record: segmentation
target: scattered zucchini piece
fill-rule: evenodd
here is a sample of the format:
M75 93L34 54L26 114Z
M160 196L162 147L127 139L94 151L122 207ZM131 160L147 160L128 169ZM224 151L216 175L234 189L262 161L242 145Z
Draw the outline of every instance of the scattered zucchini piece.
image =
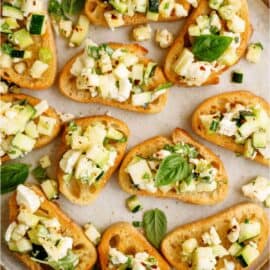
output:
M243 81L243 73L236 71L235 70L232 74L232 82L237 83L242 83Z
M133 195L127 199L126 202L127 208L133 213L135 213L143 209L143 208L136 195Z

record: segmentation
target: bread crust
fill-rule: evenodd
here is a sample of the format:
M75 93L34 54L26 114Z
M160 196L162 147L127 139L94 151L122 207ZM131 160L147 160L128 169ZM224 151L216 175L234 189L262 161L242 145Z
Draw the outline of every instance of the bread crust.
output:
M51 136L49 136L43 135L38 138L35 146L34 149L40 148L48 144L55 138L56 138L60 131L61 127L61 121L55 110L51 107L49 107L47 111L43 113L46 116L56 119L56 123ZM34 106L40 102L41 100L35 97L30 96L25 94L3 94L5 95L1 95L1 100L8 102L12 102L20 100L24 100L26 99L29 103L30 105ZM9 156L7 154L2 157L1 158L1 162L4 162L10 160Z
M171 138L167 137L159 136L152 138L143 142L131 149L124 159L121 165L119 172L119 183L122 189L127 192L131 194L159 197L162 198L172 198L183 201L189 203L204 205L210 205L215 204L224 200L227 194L228 190L228 178L224 166L222 162L211 150L195 141L187 132L180 128L176 128L173 132ZM135 156L138 155L146 157L163 148L165 144L170 144L179 142L181 141L190 144L194 146L198 149L200 154L208 160L216 167L218 171L217 180L218 184L218 188L213 192L199 192L201 193L194 192L178 193L171 191L164 193L158 190L157 192L153 193L143 190L139 190L133 187L130 177L125 171L128 165Z
M99 243L98 250L101 268L103 270L112 269L108 267L109 262L108 257L109 252L109 248L112 247L116 248L125 254L134 254L140 252L146 252L155 257L161 270L169 270L170 268L167 262L151 244L145 239L141 233L128 223L124 222L119 222L112 225L103 233L100 244Z
M113 166L109 168L99 181L97 186L90 186L82 183L74 178L71 179L69 185L63 180L64 172L60 169L59 163L63 155L70 147L66 143L67 125L66 125L63 133L61 143L57 151L58 155L57 162L57 177L59 185L60 192L69 200L73 203L81 205L87 205L91 203L98 195L106 184L112 175L118 167L124 155L127 146L127 142L119 143L115 143L113 144L118 154L116 158ZM74 120L76 124L81 126L86 127L95 122L102 122L111 125L115 126L120 131L128 138L130 132L126 124L118 119L103 115L105 116L94 116L79 118Z
M44 73L41 78L35 79L30 76L30 69L34 61L31 59L26 60L26 70L28 71L23 74L19 74L12 68L0 68L0 77L19 86L19 87L34 90L43 90L49 88L54 82L56 76L57 70L57 57L55 43L52 29L49 17L46 12L39 12L46 15L46 31L41 37L33 35L32 36L34 43L26 49L32 50L32 58L39 59L38 54L41 47L49 48L52 54L52 58L49 64L48 68Z
M59 208L57 204L47 200L41 190L37 186L31 185L33 186L29 186L33 191L44 198L40 208L37 212L38 215L42 215L46 217L56 217L60 223L63 229L63 235L72 237L74 241L74 250L76 254L80 255L80 259L79 264L75 269L82 270L91 270L97 259L97 255L96 250L92 243L88 239L81 228L73 221ZM29 255L23 254L15 253L17 258L21 261L26 265L28 269L33 270L44 270L48 269L43 265L38 263L31 260ZM10 222L13 222L16 218L19 212L19 208L16 202L16 191L11 197L9 201L9 216Z
M195 23L197 17L201 15L209 14L210 10L211 10L208 5L208 0L200 0L197 8L191 13L182 29L181 30L178 37L170 48L166 57L165 62L164 71L168 79L172 82L178 85L185 87L192 87L187 85L183 80L179 79L179 76L173 71L174 64L184 48L187 38L188 29L191 24ZM248 5L246 0L238 0L242 2L241 8L239 12L241 18L245 20L246 26L246 31L241 34L241 45L237 48L238 62L244 54L246 50L248 43L252 33L252 28L249 17ZM209 77L202 85L206 85L217 84L219 81L219 76L231 66L227 66L222 69L216 72L212 72Z
M261 254L265 247L269 236L269 221L266 214L262 208L255 204L251 203L243 203L234 206L212 216L178 227L168 234L163 240L161 246L162 253L172 266L176 269L187 270L191 268L186 263L182 261L180 256L181 252L181 244L187 239L195 237L200 245L202 242L201 237L203 233L209 231L211 226L215 226L222 241L222 245L226 248L229 248L231 243L227 240L227 231L229 227L230 220L234 217L242 223L247 218L251 219L255 218L261 222L261 235L255 238L257 243L259 252ZM230 256L229 260L235 262L235 270L250 269L250 267L244 268L238 263L236 259ZM215 269L219 270L223 268L222 260L219 260Z
M71 74L70 70L77 57L78 57L84 52L80 52L69 60L65 65L60 74L59 81L59 89L62 94L69 98L78 102L85 103L97 103L115 107L121 109L143 113L157 113L161 111L165 106L167 101L167 93L161 96L153 102L146 107L138 106L133 106L129 100L124 102L120 102L115 100L98 97L91 97L90 91L76 89L76 77ZM139 58L141 63L147 63L151 60L145 57L148 52L145 48L137 44L133 44L111 43L110 41L109 46L114 49L121 48L126 48L131 52L136 54ZM154 88L159 85L166 83L167 81L165 77L161 68L157 67L155 70L155 74L149 87Z
M218 110L225 111L225 105L227 102L234 103L239 103L245 105L243 106L260 104L268 113L270 116L270 105L267 101L260 97L255 95L248 91L243 90L239 91L227 92L213 96L209 98L204 101L197 107L193 113L192 118L192 127L193 131L203 138L215 144L234 152L244 154L244 146L234 142L233 138L215 133L210 135L205 129L203 125L200 120L200 115L209 114ZM254 160L266 166L270 167L270 160L265 159L259 152Z
M105 27L109 27L105 19L104 14L107 11L112 10L110 6L106 4L101 0L87 0L85 4L85 10L84 8L85 13L88 17L91 23L95 25L99 25ZM132 16L123 15L124 25L122 26L134 25L141 24L149 22L149 21L145 15L141 13L136 13ZM176 21L182 19L182 17L172 16L169 18L165 18L161 16L157 22ZM185 9L189 12L191 8L190 4L185 0L176 0L177 3L182 4ZM150 21L153 22L155 21Z

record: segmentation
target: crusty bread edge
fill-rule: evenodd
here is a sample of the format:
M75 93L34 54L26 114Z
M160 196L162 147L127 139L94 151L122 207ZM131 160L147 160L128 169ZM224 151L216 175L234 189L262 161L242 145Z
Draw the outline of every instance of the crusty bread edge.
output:
M244 153L244 146L235 143L233 139L229 137L217 134L211 134L207 133L200 120L200 114L207 114L209 108L216 103L221 107L225 105L223 100L233 101L237 101L241 103L248 104L260 104L268 113L270 116L270 106L268 102L262 98L256 95L251 92L243 90L237 91L227 92L216 95L209 98L203 101L195 110L192 115L192 121L191 119L192 127L193 131L203 138L215 144L234 152L239 153ZM270 160L265 159L262 155L258 153L254 160L266 166L270 167Z
M61 121L55 110L51 107L49 107L47 111L42 114L44 115L56 119L56 124L54 128L53 132L51 136L45 136L45 135L38 138L37 142L33 150L36 149L43 147L48 144L55 138L56 138L59 133L61 129ZM9 101L22 100L26 99L32 106L34 106L40 102L41 100L35 97L24 94L9 94L11 93L7 94L1 95L1 99L5 101ZM9 155L5 155L0 159L2 163L3 162L10 160Z
M205 205L210 205L215 204L224 200L227 194L228 190L228 177L222 162L211 150L195 141L185 130L178 128L173 131L172 135L172 139L166 137L160 136L154 137L143 142L132 148L125 157L121 165L118 176L118 180L120 185L123 190L131 194L134 194L147 196L151 196L163 198L172 198L183 201L189 203ZM197 192L182 193L178 194L172 191L165 193L158 191L154 193L149 192L144 190L138 190L132 187L130 183L130 179L129 175L125 171L128 165L131 161L133 157L139 154L147 156L160 149L166 144L170 143L174 143L178 141L183 141L189 143L197 148L202 156L207 156L208 160L210 158L215 165L218 166L218 187L216 191L209 194L209 192L195 193Z
M101 241L98 247L98 250L101 267L102 270L108 269L107 264L108 266L108 256L110 245L110 240L119 235L119 239L122 245L125 244L125 239L121 239L121 232L123 231L132 236L136 242L141 244L141 250L136 250L136 252L146 252L153 256L157 259L160 270L169 270L170 268L166 261L159 253L144 237L140 232L127 222L119 222L112 225L106 229L102 236Z

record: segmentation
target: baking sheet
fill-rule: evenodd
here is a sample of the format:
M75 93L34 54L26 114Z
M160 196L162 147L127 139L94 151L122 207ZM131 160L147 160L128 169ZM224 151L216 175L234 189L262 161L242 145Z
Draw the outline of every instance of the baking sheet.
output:
M206 142L191 132L190 119L192 112L198 104L208 97L226 91L247 89L265 98L270 102L270 95L269 90L270 81L269 77L270 63L269 11L262 1L249 0L250 13L254 31L251 41L260 41L264 46L262 60L257 65L249 64L243 59L237 65L222 75L219 85L188 89L174 87L170 92L167 105L163 112L153 115L144 115L95 104L82 104L74 102L61 95L57 89L57 81L51 89L40 91L24 91L25 93L48 100L49 104L61 112L72 113L77 117L91 115L103 114L107 113L126 122L130 128L131 134L128 145L129 148L146 139L159 134L169 135L175 127L180 127L185 129L200 142L206 145L221 157L229 176L229 193L225 201L214 206L199 206L183 203L175 200L146 197L140 197L145 210L156 207L161 209L166 213L168 221L168 230L180 225L208 216L235 204L246 200L241 193L241 186L247 182L253 177L259 175L269 177L269 170L263 166L236 156L231 152ZM119 221L125 221L142 220L142 211L135 214L130 213L125 207L125 200L129 195L121 190L117 182L117 174L116 172L105 188L91 205L82 207L72 204L62 196L58 201L63 210L78 223L82 225L87 222L92 221L101 231L113 223ZM1 196L1 230L2 234L1 241L1 261L6 268L12 270L27 269L17 261L7 249L4 243L3 234L8 224L8 216L7 201L10 195ZM119 29L113 32L106 29L90 26L89 37L98 43L109 41L130 42L130 27ZM59 139L46 147L35 151L25 157L22 162L30 163L36 166L39 159L45 154L49 154L53 162ZM79 49L67 49L65 40L57 39L59 70ZM166 51L159 48L154 41L140 43L149 50L149 56L162 64ZM160 28L167 28L176 35L185 21L180 22L150 24L154 30ZM244 82L238 85L230 82L231 70L239 70L244 71ZM269 243L267 248L254 269L264 261L269 254ZM49 176L54 177L54 168L52 167ZM28 181L34 181L31 175ZM267 211L270 218L270 210Z

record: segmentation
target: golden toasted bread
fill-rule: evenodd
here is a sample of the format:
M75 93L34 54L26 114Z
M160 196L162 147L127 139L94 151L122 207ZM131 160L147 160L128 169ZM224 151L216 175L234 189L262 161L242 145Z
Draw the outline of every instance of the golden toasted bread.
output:
M188 86L173 70L175 62L180 55L183 50L188 42L188 30L189 26L195 23L198 16L210 14L211 10L208 5L209 0L200 0L197 8L191 13L173 44L170 48L168 53L166 57L164 70L167 77L170 81L181 86L188 87ZM252 29L249 17L248 5L246 0L238 0L242 2L241 7L239 11L239 15L245 22L246 27L245 32L241 33L241 41L240 46L237 48L238 62L245 52L251 35L252 33ZM217 84L219 81L219 75L229 68L231 66L226 66L218 71L212 72L208 78L203 84L204 85Z
M43 115L54 118L56 119L56 123L51 136L41 135L37 140L36 144L34 148L40 148L48 144L59 134L61 127L61 122L55 110L51 107L49 107L49 109L43 113ZM2 101L10 102L14 102L22 100L26 100L29 104L34 106L40 102L41 100L35 97L23 94L5 94L0 96ZM1 157L1 162L4 162L10 159L8 155L3 155L5 156Z
M90 91L80 90L76 89L76 77L71 74L70 70L77 57L78 57L83 53L81 52L68 61L61 72L59 80L59 88L62 94L73 100L84 103L97 103L115 107L131 111L135 111L143 113L156 113L161 111L165 107L167 99L167 95L166 93L162 95L153 102L149 104L145 107L139 106L133 106L130 101L130 99L124 102L120 102L115 100L98 97L91 97ZM141 63L147 63L151 61L145 57L148 51L140 45L134 44L108 43L109 46L114 49L121 48L125 48L129 51L136 54L139 58ZM150 89L153 89L158 86L167 82L167 81L160 67L156 67L154 75L149 86Z
M36 214L43 216L50 218L56 217L60 223L63 229L62 231L63 235L68 236L73 238L74 251L79 257L79 263L76 269L81 270L91 270L97 259L97 255L96 250L92 243L88 239L81 228L62 212L60 208L54 203L46 199L42 192L38 187L34 186L30 186L32 190L36 192L39 196L43 196L44 200L41 205ZM31 260L29 255L16 253L16 256L26 265L28 269L33 270L43 270L48 269L47 267L32 260ZM9 214L10 222L13 222L16 218L18 214L19 210L18 206L16 202L16 193L14 193L9 201Z
M270 115L270 107L269 103L262 98L248 91L236 91L232 92L228 92L224 93L211 97L207 99L198 106L195 110L192 116L192 129L199 135L205 139L211 142L234 152L240 154L244 153L244 145L236 144L233 138L228 136L221 135L216 133L210 134L206 129L202 123L200 119L200 115L208 114L220 111L225 112L225 103L239 103L245 106L252 105L260 104L264 110L268 111L268 115ZM258 152L254 160L266 166L270 166L270 160L266 159Z
M32 57L23 61L26 63L26 70L23 74L19 74L15 71L13 67L7 68L0 68L0 77L10 82L12 82L19 86L19 87L26 88L33 90L37 90L46 89L50 87L54 82L56 76L57 70L57 57L54 39L53 32L51 26L50 20L48 15L44 12L47 16L46 23L46 32L42 35L31 35L34 42L26 49L32 52ZM50 49L52 56L50 60L48 69L44 72L41 78L36 79L31 77L30 73L30 69L35 60L39 59L39 48L46 48ZM6 41L2 38L0 44Z
M187 263L181 260L182 244L184 241L190 238L196 238L199 244L202 243L201 237L204 232L208 232L211 227L214 226L218 233L222 242L222 244L225 248L229 248L231 244L227 238L228 230L230 226L230 222L232 218L236 218L238 222L243 222L247 219L255 219L261 223L261 234L253 240L257 244L259 252L262 253L268 240L269 234L269 222L266 214L262 208L255 204L249 203L242 203L225 210L215 215L178 227L167 235L163 240L161 246L162 253L172 266L178 270L186 270L190 269ZM235 262L235 270L249 269L251 267L243 268L236 259L230 256L229 260ZM218 270L223 269L222 260L219 260L215 269Z
M84 184L74 178L72 178L68 184L63 180L64 173L60 167L59 163L63 155L66 151L70 149L66 142L67 126L66 126L62 136L62 142L57 152L59 156L57 167L57 180L58 178L60 192L68 199L72 202L77 204L84 205L91 203L97 196L101 191L112 175L118 167L124 155L127 146L127 142L116 142L112 144L117 152L117 156L115 160L114 165L110 167L98 181L97 185L92 185ZM124 134L128 138L129 134L129 130L126 124L119 120L108 116L95 116L80 118L74 120L76 124L85 128L90 125L94 123L99 122L111 125Z
M88 17L91 23L95 25L101 25L99 26L109 27L105 19L104 14L107 10L108 11L112 10L112 7L108 4L101 0L87 0L85 4L85 13ZM123 18L124 22L124 26L131 25L142 24L150 21L147 19L146 15L141 13L136 13L132 16L124 15ZM158 20L159 22L164 21L173 21L180 20L181 18L174 15L169 18L165 18L160 15ZM189 11L191 7L189 3L185 0L176 0L177 3L182 4L185 10Z
M103 233L100 244L99 243L98 250L101 268L103 270L108 269L112 269L108 267L109 263L109 251L110 247L115 248L127 255L134 255L139 252L146 252L150 255L156 258L158 265L161 270L169 270L170 268L168 264L162 256L158 252L155 248L151 246L149 242L145 239L141 233L136 230L133 226L128 223L124 222L120 222L112 225Z
M121 165L119 172L119 183L123 190L131 194L154 196L164 198L172 198L186 202L196 204L207 204L209 205L217 203L225 199L228 189L227 175L225 169L221 160L210 150L206 147L200 144L187 134L187 132L177 127L173 132L171 138L168 137L158 136L145 141L131 149L129 153L125 157ZM131 180L129 175L126 171L126 169L129 164L135 156L149 157L154 153L158 151L168 144L174 144L179 142L182 142L190 144L194 146L198 151L201 156L212 163L212 164L218 171L216 179L218 184L217 189L213 192L188 192L178 193L172 190L167 192L157 191L153 193L149 192L145 190L139 190L134 187Z

